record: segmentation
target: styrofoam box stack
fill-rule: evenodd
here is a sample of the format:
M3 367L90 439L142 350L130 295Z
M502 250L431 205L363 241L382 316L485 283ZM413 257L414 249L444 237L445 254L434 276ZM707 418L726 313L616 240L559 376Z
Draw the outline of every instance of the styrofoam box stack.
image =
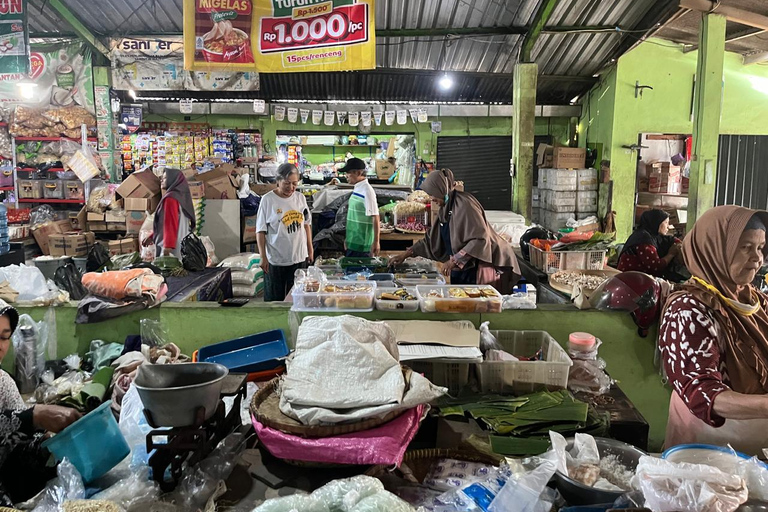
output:
M541 208L552 212L556 212L560 213L565 212L573 212L576 210L577 196L577 191L563 191L541 190L540 195L540 200Z
M566 169L539 169L538 189L542 190L563 191L576 191L577 187L578 175L577 171Z
M575 212L572 211L568 212L553 212L542 209L540 211L540 224L551 230L558 230L567 227L567 221L571 218L575 218Z
M532 186L532 208L539 208L540 206L540 192L538 187L534 186L533 188Z
M580 169L576 171L577 175L577 195L575 212L580 213L595 214L598 210L598 175L596 169Z
M531 220L532 222L537 224L541 224L541 209L537 207L536 208L532 208L532 216Z
M577 175L577 184L576 191L598 191L598 174L596 169L580 169L576 171Z

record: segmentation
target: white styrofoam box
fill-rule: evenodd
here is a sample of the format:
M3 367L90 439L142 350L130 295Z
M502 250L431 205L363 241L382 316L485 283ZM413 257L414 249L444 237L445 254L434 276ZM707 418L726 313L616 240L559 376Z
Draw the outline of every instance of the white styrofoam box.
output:
M598 209L598 191L580 191L576 193L576 212L582 213L591 212L596 212Z
M553 212L546 210L540 210L540 223L545 227L551 230L557 231L558 230L566 227L566 223L571 218L575 218L575 211L565 212Z
M598 191L598 171L595 169L580 169L576 171L577 173L577 191Z
M536 208L541 206L540 205L540 192L537 186L533 186L535 187L532 187L532 207Z
M549 211L558 212L565 212L574 211L576 208L577 193L574 191L564 191L542 190L540 193L540 200L541 208Z
M578 174L576 171L567 169L539 169L539 190L569 191L575 191L577 188L577 182Z
M540 224L540 219L541 221L540 214L541 209L537 207L533 207L535 208L532 208L532 216L531 220L533 223Z

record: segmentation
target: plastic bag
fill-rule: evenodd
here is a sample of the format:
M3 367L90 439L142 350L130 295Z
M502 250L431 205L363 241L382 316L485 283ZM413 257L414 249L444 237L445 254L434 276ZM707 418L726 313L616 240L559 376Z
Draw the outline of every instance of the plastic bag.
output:
M56 269L54 276L54 281L59 288L68 292L72 300L78 301L85 297L88 292L83 286L81 281L82 277L81 273L73 263L67 263L67 264Z
M61 512L63 503L74 500L80 500L85 498L85 489L81 475L66 457L57 467L58 478L50 481L47 485L42 499L33 510L33 512Z
M568 389L574 392L584 392L592 394L601 395L607 393L610 389L614 381L605 373L606 364L604 360L598 357L598 348L602 344L601 340L597 339L593 350L585 351L568 348L569 355L574 362L569 371Z
M37 267L21 264L19 265L11 265L0 268L0 282L5 281L18 293L17 301L29 301L37 299L48 294L49 290L45 277Z
M110 268L113 270L124 270L132 268L137 264L142 262L139 252L133 252L133 253L117 255L111 257L110 262Z
M749 498L746 482L741 476L728 474L714 467L700 464L676 463L648 456L641 456L632 485L642 491L646 502L645 506L657 512L730 512L735 510Z
M261 198L257 195L252 193L252 194L240 199L241 212L241 216L248 217L257 216L260 205Z
M120 506L126 510L148 510L144 507L159 497L161 493L158 483L152 480L149 475L149 468L145 465L129 473L125 474L123 478L118 479L115 484L96 494L90 499L97 500L102 500L112 502ZM105 476L110 477L113 470Z
M88 144L81 145L66 139L61 139L62 162L65 167L73 171L83 183L100 175L100 162Z
M422 483L433 490L448 491L464 487L475 482L487 479L491 472L496 470L496 468L485 464L463 461L452 459L442 459L434 463L429 470Z
M301 289L305 292L315 292L320 290L327 281L327 277L324 271L315 266L311 266L307 269L297 269L294 274L294 281L296 289Z
M480 349L483 354L491 350L503 351L504 347L499 343L494 335L490 333L489 326L489 322L487 321L480 324Z
M207 264L208 258L207 252L205 247L201 240L195 234L190 233L182 240L181 245L182 263L185 269L191 272L199 272L205 269Z
M154 224L154 214L149 214L145 219L140 229L139 236L140 253L142 261L150 263L156 258L156 247L153 240Z
M768 501L768 466L756 457L750 458L752 459L739 461L738 472L746 482L749 494L749 499L753 500Z
M144 414L144 406L138 391L132 383L122 399L119 420L119 428L131 450L129 466L132 469L138 469L147 466L149 457L146 446L146 436L153 429L148 423Z
M523 512L535 512L542 509L548 510L542 501L541 496L545 491L549 481L556 471L555 464L545 459L533 458L523 462L523 471L514 474L509 478L488 507L489 512L504 512L512 510Z
M108 210L120 208L115 197L116 186L108 184L104 184L103 186L96 187L91 191L87 200L87 211L92 213L103 214Z
M145 318L140 320L140 334L143 346L144 344L152 348L167 345L169 342L167 331L160 321Z
M260 265L261 259L259 255L255 253L241 253L226 258L219 263L218 267L236 269L249 270Z
M44 369L47 350L47 324L43 322L36 323L28 314L20 315L18 326L12 337L15 356L15 377L21 394L33 393L38 384Z
M86 272L97 272L109 268L111 261L110 255L106 248L100 243L96 243L89 250L86 263Z
M210 237L206 236L201 236L199 237L205 248L208 257L206 267L213 267L219 264L219 260L215 253L215 247Z
M47 205L42 205L31 209L30 216L30 228L33 229L47 222L53 222L57 219L54 211L51 206Z

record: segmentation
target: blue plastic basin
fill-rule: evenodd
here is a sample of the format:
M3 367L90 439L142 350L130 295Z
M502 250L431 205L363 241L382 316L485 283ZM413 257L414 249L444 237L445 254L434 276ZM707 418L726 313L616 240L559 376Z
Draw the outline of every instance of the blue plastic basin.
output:
M198 352L198 361L203 362L218 363L228 368L231 372L252 373L276 368L282 363L282 359L288 356L290 351L287 345L283 331L278 329L223 342L200 348Z
M47 448L59 462L64 458L68 459L79 471L85 483L92 481L103 475L119 463L130 453L130 449L122 434L110 408L111 401L107 401L96 409L43 443L43 447Z

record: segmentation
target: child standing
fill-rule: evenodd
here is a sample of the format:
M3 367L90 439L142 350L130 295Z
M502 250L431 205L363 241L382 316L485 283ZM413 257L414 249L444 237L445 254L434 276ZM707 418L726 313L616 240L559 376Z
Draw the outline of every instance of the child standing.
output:
M349 201L347 217L345 247L347 257L366 257L378 255L380 250L380 220L376 194L366 178L366 166L364 161L358 158L350 158L340 172L345 172L348 183L355 185Z

